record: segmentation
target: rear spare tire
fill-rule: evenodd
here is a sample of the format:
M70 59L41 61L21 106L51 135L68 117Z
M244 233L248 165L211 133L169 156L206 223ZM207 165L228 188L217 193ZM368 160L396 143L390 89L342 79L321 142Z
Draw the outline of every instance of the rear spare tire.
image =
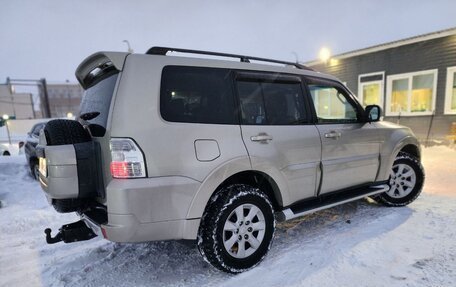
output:
M91 136L78 121L72 120L59 119L50 121L45 125L44 132L46 139L47 145L51 146L73 144L83 143L91 141ZM74 199L52 199L52 205L54 206L55 210L61 213L66 213L78 211L84 208L86 200L76 198Z
M72 120L57 119L48 122L45 126L44 131L47 143L48 146L59 145L74 144L79 143L88 142L92 140L90 135L79 122Z

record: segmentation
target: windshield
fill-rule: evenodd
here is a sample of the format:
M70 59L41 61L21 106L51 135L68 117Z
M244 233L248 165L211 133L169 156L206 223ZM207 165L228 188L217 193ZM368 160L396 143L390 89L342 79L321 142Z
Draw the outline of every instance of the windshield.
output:
M111 101L113 94L116 82L119 74L117 73L106 78L102 80L94 86L91 87L85 91L81 102L80 111L80 115L93 112L99 112L100 114L93 119L87 121L92 124L96 124L106 128L107 122Z

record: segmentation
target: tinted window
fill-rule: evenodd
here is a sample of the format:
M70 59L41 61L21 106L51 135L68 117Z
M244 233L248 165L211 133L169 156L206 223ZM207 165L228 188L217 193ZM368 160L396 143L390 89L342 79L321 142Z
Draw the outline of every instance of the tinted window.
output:
M111 101L113 94L117 78L119 74L115 74L101 81L94 86L91 87L85 91L81 102L80 111L80 115L91 112L97 112L101 113L97 117L87 122L99 125L106 128L109 112Z
M167 66L163 70L161 85L161 91L160 108L163 119L173 122L201 123L224 124L236 124L233 91L232 93L230 71L225 69L171 66Z
M304 107L301 87L300 83L286 83L243 81L238 81L237 86L241 107L241 118L243 124L256 125L291 125L305 122Z
M322 84L309 84L309 88L316 112L318 121L319 123L346 122L357 122L357 112L356 108L348 99L346 93L339 89L330 85Z

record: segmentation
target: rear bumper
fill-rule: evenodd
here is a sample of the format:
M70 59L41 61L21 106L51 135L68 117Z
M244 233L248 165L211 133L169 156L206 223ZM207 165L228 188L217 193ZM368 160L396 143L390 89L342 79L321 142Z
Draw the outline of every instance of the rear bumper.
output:
M132 179L113 179L108 185L106 190L107 224L97 224L87 219L86 224L91 227L97 225L91 229L99 235L104 234L108 240L116 242L137 242L180 239L196 239L200 218L187 219L186 215L193 199L201 183L188 177L171 176L167 177ZM101 227L98 231L96 226Z
M165 221L159 222L139 223L133 215L108 215L110 221L106 224L102 224L98 232L107 239L114 242L141 242L167 240L192 239L196 239L198 227L199 227L200 219ZM94 232L98 234L96 229Z

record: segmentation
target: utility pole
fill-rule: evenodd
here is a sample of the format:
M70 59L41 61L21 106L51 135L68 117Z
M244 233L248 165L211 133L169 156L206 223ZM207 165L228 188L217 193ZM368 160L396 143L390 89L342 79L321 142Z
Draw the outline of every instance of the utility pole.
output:
M6 114L2 116L2 118L4 121L4 123L6 127L7 134L9 145L11 145L11 137L8 124L9 117L10 116Z
M7 78L7 82L8 82L10 86L10 90L12 91L12 85L25 86L33 86L38 87L38 89L40 96L42 93L42 97L40 97L41 101L41 105L43 110L43 112L42 116L45 118L49 118L52 116L50 108L48 92L47 87L47 83L45 78L41 78L40 80L32 79L13 79ZM32 109L34 109L33 102L32 104Z
M13 92L14 92L12 87L10 78L8 76L7 78L7 82L8 90L10 94L11 98L11 103L14 117L15 116L16 116L15 106L14 103Z
M51 112L50 109L48 93L47 89L47 85L46 80L47 79L43 78L39 80L39 81L41 85L43 90L44 102L45 117L48 118L52 117L51 116Z

